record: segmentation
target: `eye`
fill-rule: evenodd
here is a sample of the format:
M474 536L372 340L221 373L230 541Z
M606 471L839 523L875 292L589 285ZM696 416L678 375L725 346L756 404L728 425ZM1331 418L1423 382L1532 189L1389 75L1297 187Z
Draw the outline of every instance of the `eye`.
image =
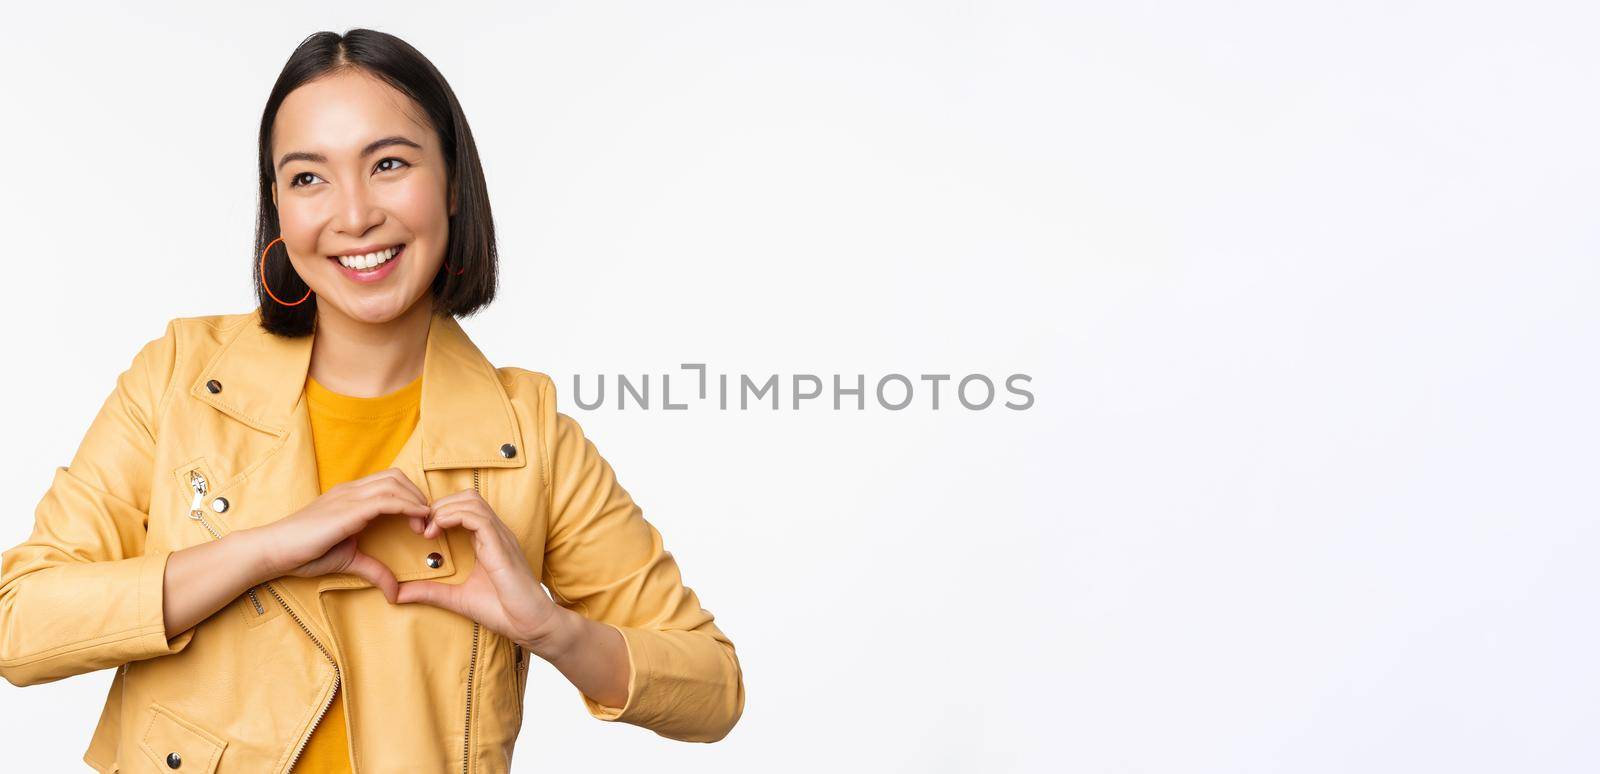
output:
M409 164L403 160L397 157L386 157L378 162L375 166L381 168L385 162L393 161L405 166L409 166ZM378 171L389 171L393 169L397 169L400 167L392 167L388 170L381 169Z
M383 168L384 163L392 161L405 166L410 166L407 162L397 157L386 157L378 162L374 167L379 171L392 171L400 167ZM318 178L314 173L306 172L302 172L297 174L291 178L289 185L292 189L311 184L308 182L301 182L301 176L307 176L314 178Z

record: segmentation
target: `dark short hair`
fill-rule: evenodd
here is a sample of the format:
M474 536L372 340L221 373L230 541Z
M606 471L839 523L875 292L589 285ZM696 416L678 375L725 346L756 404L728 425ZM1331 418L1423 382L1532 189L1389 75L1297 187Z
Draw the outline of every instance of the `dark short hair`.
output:
M341 35L323 30L304 39L289 58L272 89L262 115L259 138L259 190L256 241L251 263L263 328L279 336L297 337L312 334L316 315L316 296L290 307L273 299L262 285L262 253L280 233L278 213L271 194L276 175L271 157L272 126L282 103L293 90L314 79L341 71L362 70L381 79L420 105L438 136L446 165L450 191L456 197L456 214L450 216L446 263L432 283L434 313L463 317L486 307L494 298L497 275L497 256L493 222L484 175L469 124L451 87L434 65L416 49L396 36L369 29L353 28ZM275 295L289 304L307 295L308 286L293 269L280 242L266 257L266 279Z

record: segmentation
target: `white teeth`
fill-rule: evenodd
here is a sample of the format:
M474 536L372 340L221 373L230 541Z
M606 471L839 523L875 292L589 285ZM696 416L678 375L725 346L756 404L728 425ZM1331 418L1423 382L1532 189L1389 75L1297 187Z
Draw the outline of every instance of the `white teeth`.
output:
M391 259L399 247L393 247L385 250L358 256L336 256L339 262L347 268L359 270L374 267Z

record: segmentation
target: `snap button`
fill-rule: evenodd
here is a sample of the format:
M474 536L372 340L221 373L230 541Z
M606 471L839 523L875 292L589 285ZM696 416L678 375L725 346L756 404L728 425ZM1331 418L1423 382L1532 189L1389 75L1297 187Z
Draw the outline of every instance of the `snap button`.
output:
M500 446L500 452L503 458L513 458L516 454L516 448L513 444L507 443Z
M179 769L182 762L180 754L174 751L175 752L169 752L166 757L166 763L170 769Z
M437 552L430 552L426 557L426 563L431 568L438 568L442 566L443 562L443 558L441 554Z
M214 394L219 393L223 387L219 381L213 379L207 381L206 386L209 391Z
M229 506L228 500L224 497L217 497L212 502L212 507L215 512L221 513L226 511Z

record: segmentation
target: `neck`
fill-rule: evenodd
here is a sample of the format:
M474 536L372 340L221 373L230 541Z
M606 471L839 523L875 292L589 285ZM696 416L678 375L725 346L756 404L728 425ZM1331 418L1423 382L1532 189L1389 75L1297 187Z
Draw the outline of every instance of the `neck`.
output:
M318 309L309 369L310 377L334 392L355 397L374 397L388 394L405 386L422 374L427 337L431 321L432 305L428 293L424 295L400 316L382 323L371 323L351 318L328 307Z

